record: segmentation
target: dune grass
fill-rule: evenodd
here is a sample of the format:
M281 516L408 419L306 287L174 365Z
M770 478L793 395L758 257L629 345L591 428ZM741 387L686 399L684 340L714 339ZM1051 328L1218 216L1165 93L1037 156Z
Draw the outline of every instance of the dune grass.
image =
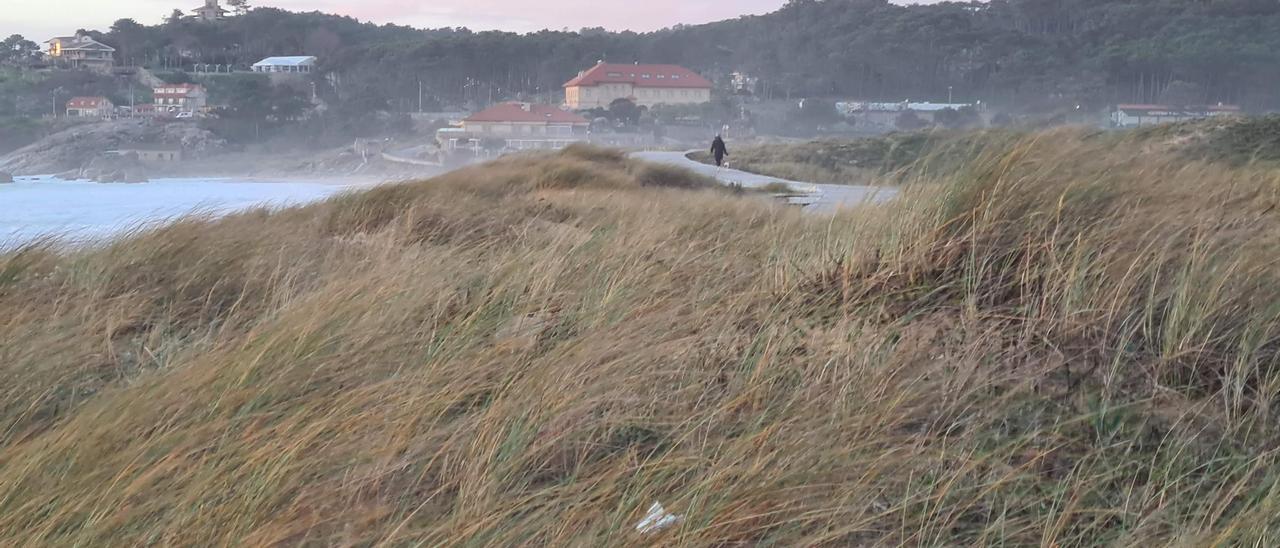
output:
M985 149L955 170L904 172L905 193L890 205L818 217L706 187L697 176L631 162L613 153L590 148L504 160L419 183L383 187L303 208L180 222L92 249L64 251L39 243L0 259L0 545L1099 545L1270 545L1280 541L1276 460L1280 283L1276 267L1278 182L1274 173L1142 154L1078 132L1023 135L1005 147ZM633 529L655 500L683 518L678 525L647 536Z
M851 185L898 184L899 180L890 176L909 167L918 172L923 169L952 170L988 147L1003 148L1018 135L1004 130L964 132L932 130L918 132L894 133L878 137L850 139L825 139L801 143L772 143L752 144L734 148L728 160L730 167L748 172L800 182ZM691 159L709 164L714 163L708 152L700 151L691 155Z

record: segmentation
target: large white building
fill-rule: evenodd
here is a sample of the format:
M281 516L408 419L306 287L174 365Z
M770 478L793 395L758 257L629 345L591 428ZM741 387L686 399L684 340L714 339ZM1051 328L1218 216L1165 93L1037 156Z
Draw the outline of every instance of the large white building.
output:
M299 73L304 74L311 73L314 69L317 59L315 56L283 56L279 57L268 57L256 63L251 67L254 72L265 73Z

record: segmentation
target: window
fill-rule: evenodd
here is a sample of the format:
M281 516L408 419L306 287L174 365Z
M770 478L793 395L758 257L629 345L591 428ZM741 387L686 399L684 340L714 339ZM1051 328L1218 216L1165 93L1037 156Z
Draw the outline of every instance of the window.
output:
M662 74L658 74L657 77L659 79L665 79L666 75Z
M677 80L681 78L679 77L681 76L673 74L671 77L673 80Z
M614 78L619 78L623 76L623 74L619 72L610 72L606 74L608 75L606 76Z
M652 75L648 74L643 74L642 77L644 79L650 79Z

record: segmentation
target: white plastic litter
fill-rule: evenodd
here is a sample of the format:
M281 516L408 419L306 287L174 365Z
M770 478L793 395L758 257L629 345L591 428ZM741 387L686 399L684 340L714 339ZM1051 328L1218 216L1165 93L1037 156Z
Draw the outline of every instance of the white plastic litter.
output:
M649 508L648 515L636 525L636 530L641 533L645 534L649 534L658 532L682 521L682 517L670 513L657 501Z

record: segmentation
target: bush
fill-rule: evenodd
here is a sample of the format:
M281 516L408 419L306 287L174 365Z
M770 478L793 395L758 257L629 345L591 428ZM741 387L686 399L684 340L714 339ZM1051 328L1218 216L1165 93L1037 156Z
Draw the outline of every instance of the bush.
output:
M583 143L574 143L563 149L560 153L563 156L597 163L617 165L621 165L626 159L625 154L619 149L601 147Z
M698 174L690 170L676 166L662 164L642 163L632 170L636 180L641 186L652 187L661 187L691 189L701 189L718 187L719 185L713 178Z

